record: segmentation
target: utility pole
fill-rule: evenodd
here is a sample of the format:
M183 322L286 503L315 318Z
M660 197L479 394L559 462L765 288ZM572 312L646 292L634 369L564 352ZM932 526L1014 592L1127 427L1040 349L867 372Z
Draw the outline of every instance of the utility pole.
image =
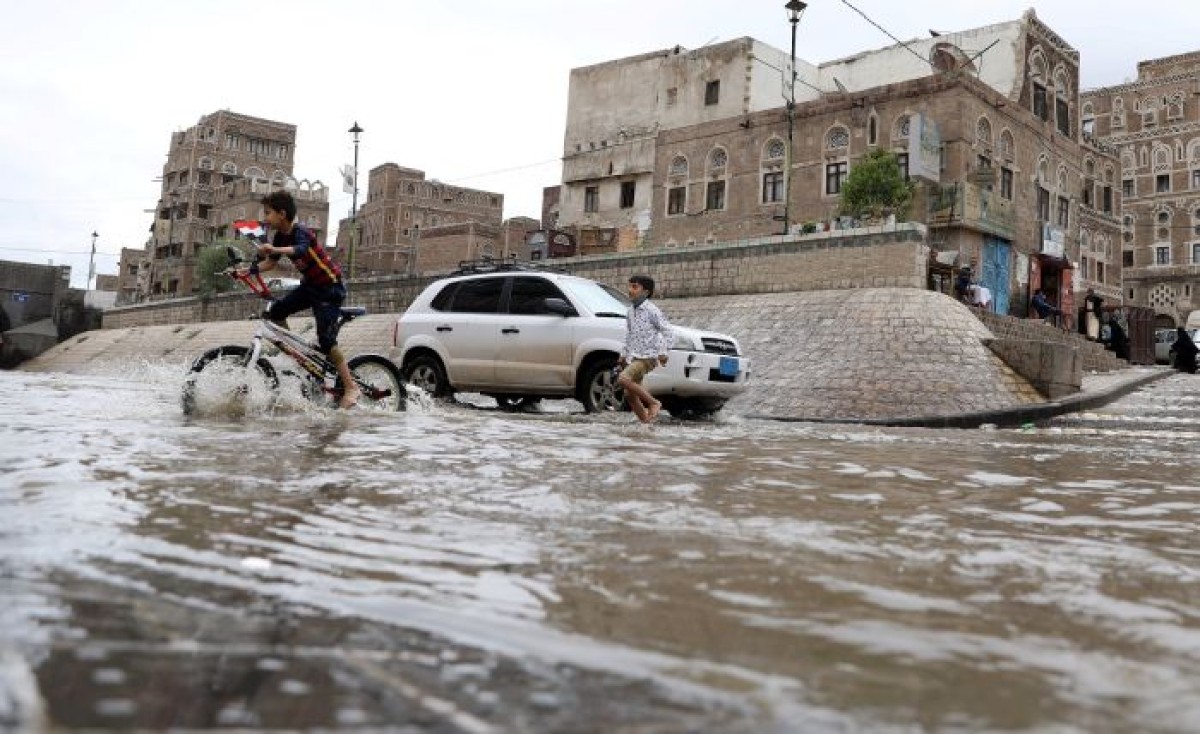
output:
M789 74L789 96L786 102L787 128L788 141L785 159L785 174L784 235L790 234L791 214L792 163L795 120L795 85L796 33L798 23L807 6L805 2L798 0L789 0L784 6L788 13L789 22L791 27L791 44Z
M351 230L350 244L348 258L348 266L349 270L348 279L353 279L355 270L355 253L358 235L357 216L358 177L359 143L359 135L364 131L355 120L353 126L347 131L353 135L354 151L354 176L352 197Z
M89 269L86 290L90 291L92 287L92 281L95 274L94 261L96 250L96 241L98 237L98 233L94 230L91 236L92 240L91 245L91 253L89 259Z

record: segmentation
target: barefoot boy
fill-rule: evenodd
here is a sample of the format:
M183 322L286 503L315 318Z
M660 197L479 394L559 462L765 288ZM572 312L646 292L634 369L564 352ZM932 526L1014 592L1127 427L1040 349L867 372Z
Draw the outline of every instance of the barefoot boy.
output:
M641 422L648 423L656 419L662 404L650 394L642 384L643 378L657 366L667 364L668 352L674 341L673 329L658 307L649 300L653 294L655 285L653 279L644 275L634 275L629 278L628 291L632 303L627 318L627 332L620 363L624 369L618 377L618 383L625 392L628 403Z

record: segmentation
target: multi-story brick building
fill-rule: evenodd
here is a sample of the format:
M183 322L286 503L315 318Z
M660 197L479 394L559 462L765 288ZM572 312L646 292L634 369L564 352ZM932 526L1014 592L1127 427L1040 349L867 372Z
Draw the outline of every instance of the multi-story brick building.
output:
M357 221L359 235L353 258L354 277L395 273L420 273L438 269L483 254L492 254L502 229L503 194L445 184L435 179L427 180L423 171L386 163L369 171L366 202L359 209ZM337 239L337 249L344 268L350 265L352 220L341 219Z
M1113 150L1079 135L1079 53L1028 11L1020 20L905 43L815 66L798 61L792 134L779 75L788 65L782 53L749 38L692 51L670 50L573 71L565 151L560 225L579 234L581 251L589 252L588 230L625 245L681 246L741 239L809 228L838 225L840 190L856 160L875 147L895 151L906 174L920 177L909 219L929 223L940 261L973 266L976 277L993 290L997 311L1025 314L1031 292L1040 286L1067 311L1073 311L1076 292L1092 286L1113 300L1120 297L1120 262L1113 249L1120 231L1120 194L1114 191L1117 163ZM644 110L629 110L622 99L628 91ZM608 79L622 80L614 87L603 86Z
M1084 136L1104 141L1119 150L1123 206L1120 251L1123 261L1123 285L1126 302L1154 309L1158 326L1169 327L1183 325L1190 314L1200 308L1200 191L1200 69L1200 51L1139 62L1136 81L1087 91L1081 95Z
M192 295L198 286L194 271L200 249L221 239L233 237L232 221L261 217L260 198L271 190L285 188L293 192L298 204L297 219L317 231L318 237L328 229L328 189L318 181L298 180L292 175L297 126L223 110L201 117L198 123L185 131L173 133L163 169L161 193L147 251L148 270L144 276L141 296L151 299ZM123 255L119 272L127 274L135 263Z
M149 293L148 280L150 269L149 252L144 249L122 248L119 263L117 277L117 289L116 305L127 305L137 303L144 299L144 294Z

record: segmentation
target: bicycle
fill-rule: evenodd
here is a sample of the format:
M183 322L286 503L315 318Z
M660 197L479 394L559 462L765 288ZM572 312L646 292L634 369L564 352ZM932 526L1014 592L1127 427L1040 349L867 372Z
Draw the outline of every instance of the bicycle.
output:
M224 372L240 375L249 374L274 397L280 391L280 374L300 379L301 393L306 399L316 402L327 399L336 406L344 390L335 365L318 348L284 326L271 321L265 309L257 318L259 323L249 345L225 345L211 349L193 361L183 388L182 404L185 416L193 414L197 407L197 385L203 375ZM358 406L383 411L405 410L407 397L400 371L388 358L377 354L359 354L347 360L350 371L361 392ZM238 267L243 261L236 248L227 247L231 265L219 273L239 282L269 304L276 299L255 266L245 271ZM276 353L288 356L301 371L279 370L264 353L264 342ZM338 330L347 323L367 313L366 307L342 307L337 325ZM251 391L251 382L244 380L233 389L243 396Z

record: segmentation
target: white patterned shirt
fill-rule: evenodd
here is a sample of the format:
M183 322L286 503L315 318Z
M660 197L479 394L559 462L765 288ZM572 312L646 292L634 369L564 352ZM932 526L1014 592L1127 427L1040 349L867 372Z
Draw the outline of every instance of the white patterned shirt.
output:
M631 306L627 318L627 332L624 345L623 356L628 359L656 358L661 355L666 355L674 342L674 330L658 307L648 299L638 306Z

